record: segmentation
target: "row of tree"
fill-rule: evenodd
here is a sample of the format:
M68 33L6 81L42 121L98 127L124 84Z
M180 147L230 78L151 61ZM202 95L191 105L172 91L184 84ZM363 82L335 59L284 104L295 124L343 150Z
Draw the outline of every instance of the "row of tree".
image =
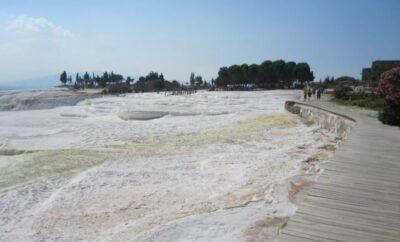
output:
M206 88L212 86L222 87L233 86L246 86L250 85L255 87L266 88L290 88L297 84L302 86L305 82L314 81L314 76L308 63L285 62L284 60L271 61L267 60L259 64L246 65L248 64L237 65L233 65L229 67L221 67L218 73L218 77L210 82L203 80L202 76L191 73L189 82L191 87L200 88ZM122 75L111 72L105 72L101 75L90 74L87 72L82 76L76 72L74 87L79 88L88 88L99 87L103 88L113 84L119 84L124 83L128 85L132 84L136 80L128 76L125 80ZM180 82L174 81L170 82L165 80L162 73L151 71L148 75L140 77L138 81L132 85L141 91L159 91L169 89L175 89L181 86ZM60 76L60 80L64 86L67 84L72 85L72 78L65 70Z
M93 72L91 76L87 71L82 77L79 73L76 73L74 84L71 75L68 75L66 71L63 71L60 76L60 80L63 86L68 85L72 86L77 89L88 88L106 88L105 92L113 93L128 92L132 91L139 92L160 91L167 90L172 91L181 88L181 84L175 80L171 82L164 79L163 73L159 74L158 72L151 71L148 75L139 77L139 80L134 83L135 79L128 76L125 80L123 75L112 73L114 72L105 72L101 75L95 75Z
M233 65L229 67L222 67L219 69L218 76L215 80L215 85L220 87L233 86L238 86L253 85L262 88L282 88L286 87L288 88L292 87L294 83L298 83L301 85L307 82L314 80L314 76L307 62L306 63L286 62L283 60L272 61L268 60L259 64L246 65L248 64L237 65Z
M207 82L205 79L204 81L201 75L196 76L195 73L192 72L190 75L190 80L189 82L191 87L202 88L206 88L211 86L214 84Z
M355 86L362 84L361 80L350 76L341 76L337 78L327 76L324 80L324 83L328 86L346 85ZM321 80L320 81L321 83Z
M60 80L63 85L68 85L66 84L72 85L77 88L86 88L101 87L105 87L110 84L120 83L124 81L128 84L133 83L134 79L128 76L126 80L125 80L123 76L119 74L115 74L112 72L104 72L103 75L95 75L93 72L91 76L88 72L87 72L82 75L81 77L79 73L76 73L75 80L74 84L73 82L72 84L72 76L68 75L66 71L63 71L60 76Z
M133 88L135 92L146 92L161 91L168 90L166 91L171 91L179 89L181 86L179 82L175 80L171 81L173 82L164 79L164 75L161 73L156 72L152 71L147 75L145 76L141 76L137 82L133 84Z

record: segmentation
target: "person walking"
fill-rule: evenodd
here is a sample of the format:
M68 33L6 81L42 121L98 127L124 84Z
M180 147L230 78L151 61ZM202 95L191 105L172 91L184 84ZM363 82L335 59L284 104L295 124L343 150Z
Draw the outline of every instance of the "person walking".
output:
M309 102L312 95L312 90L310 87L308 90L308 98Z
M321 91L322 93L320 86L317 91L317 99L320 100L321 96Z
M304 97L304 101L308 100L307 99L307 95L309 93L307 91L307 87L305 86L303 90Z

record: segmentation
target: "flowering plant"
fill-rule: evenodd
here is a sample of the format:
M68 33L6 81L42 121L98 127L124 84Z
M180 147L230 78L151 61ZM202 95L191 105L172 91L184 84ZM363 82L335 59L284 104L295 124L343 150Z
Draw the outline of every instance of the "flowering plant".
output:
M385 98L386 102L390 105L400 105L400 67L396 67L386 72L382 75L382 79L379 82L379 88L378 90L381 95Z
M378 92L385 98L386 104L381 112L380 112L378 117L383 123L388 124L400 126L400 67L396 67L386 72L382 76L382 78L379 82L379 87Z

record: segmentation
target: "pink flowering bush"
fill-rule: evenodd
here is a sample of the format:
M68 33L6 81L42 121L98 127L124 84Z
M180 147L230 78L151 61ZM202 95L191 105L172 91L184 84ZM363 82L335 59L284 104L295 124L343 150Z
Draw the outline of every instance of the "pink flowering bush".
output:
M385 99L386 103L385 107L379 115L379 119L384 123L389 124L396 125L400 126L400 67L396 67L391 70L386 72L382 75L382 79L379 82L379 87L378 91L381 96Z
M397 67L383 74L383 78L379 82L379 92L385 99L388 103L393 104L399 104L400 102L400 67Z

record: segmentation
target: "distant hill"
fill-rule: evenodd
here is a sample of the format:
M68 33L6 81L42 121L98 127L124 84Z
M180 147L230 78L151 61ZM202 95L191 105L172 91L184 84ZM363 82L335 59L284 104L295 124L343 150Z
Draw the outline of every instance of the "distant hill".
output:
M48 88L52 88L61 84L59 80L60 76L60 74L53 74L55 75L50 75L38 77L31 78L17 81L11 82L0 83L0 90L26 89L35 89ZM88 72L91 76L93 73L100 76L105 72L101 71L95 71L93 72ZM68 75L71 74L73 82L74 81L75 81L76 72L72 72L74 73L68 73ZM139 75L130 75L130 77L135 79L136 82L139 78ZM85 72L79 72L79 76L83 76ZM124 78L128 77L124 74Z
M0 90L21 89L30 89L47 88L51 88L57 85L59 85L58 78L59 80L59 76L58 74L56 75L51 75L39 77L32 78L23 80L5 83L0 83Z

